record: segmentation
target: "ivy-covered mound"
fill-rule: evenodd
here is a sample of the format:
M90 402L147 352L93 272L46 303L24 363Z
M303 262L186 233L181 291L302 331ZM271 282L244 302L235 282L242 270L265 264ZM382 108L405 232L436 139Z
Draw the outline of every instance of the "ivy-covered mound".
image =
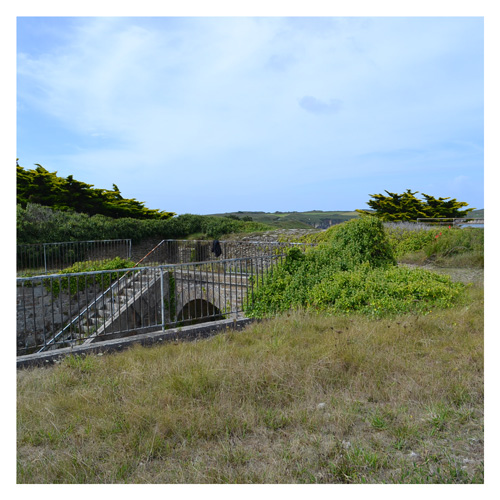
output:
M284 262L273 271L256 290L252 304L247 310L247 315L254 317L263 317L292 309L307 308L336 313L349 313L357 311L377 316L382 316L396 313L417 312L426 313L437 307L449 307L460 294L465 285L452 282L449 277L423 270L397 267L395 258L380 219L367 216L338 225L334 231L330 232L331 238L304 254L299 249L291 249Z

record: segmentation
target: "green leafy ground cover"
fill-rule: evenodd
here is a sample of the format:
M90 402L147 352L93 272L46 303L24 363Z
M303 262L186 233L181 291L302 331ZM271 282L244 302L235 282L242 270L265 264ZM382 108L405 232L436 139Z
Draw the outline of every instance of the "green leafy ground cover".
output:
M283 265L278 266L256 291L253 302L246 313L251 317L264 317L292 309L307 308L334 314L360 312L374 316L380 316L410 312L427 313L438 307L451 307L464 289L464 284L454 282L448 277L425 270L396 267L396 257L411 247L420 248L430 242L438 248L442 243L430 240L436 237L428 231L417 234L416 243L411 238L391 241L382 223L374 217L363 217L329 229L321 235L322 242L304 254L295 248L289 252ZM444 243L442 248L448 248L451 243ZM468 239L460 238L462 244Z
M51 291L54 298L58 297L62 290L67 291L71 294L83 291L90 286L97 286L101 289L109 287L113 281L126 273L125 269L134 267L135 263L132 260L117 257L111 259L96 261L90 261L76 262L73 265L62 270L59 274L85 273L99 271L114 271L107 273L100 273L89 275L81 275L52 279L48 278L43 281L45 288Z

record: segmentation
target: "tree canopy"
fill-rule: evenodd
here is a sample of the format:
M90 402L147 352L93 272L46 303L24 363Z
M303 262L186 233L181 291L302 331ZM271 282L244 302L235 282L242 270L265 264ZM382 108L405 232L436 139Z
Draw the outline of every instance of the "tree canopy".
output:
M381 194L376 194L370 195L373 199L367 202L373 211L361 210L355 210L362 214L375 216L384 221L413 221L419 218L457 218L466 217L466 215L475 208L460 209L469 205L465 202L460 202L455 199L445 198L440 197L438 198L422 193L424 200L420 200L415 196L419 191L413 192L409 189L402 194L392 193L386 190L388 196Z
M117 185L113 184L112 190L94 188L93 186L77 180L71 175L65 178L57 176L57 172L50 172L40 165L36 163L36 169L28 170L16 163L17 173L17 203L25 208L28 203L32 203L49 206L56 210L71 211L93 215L98 214L114 218L121 218L126 217L140 219L169 219L176 213L145 208L144 203L136 200L123 198Z

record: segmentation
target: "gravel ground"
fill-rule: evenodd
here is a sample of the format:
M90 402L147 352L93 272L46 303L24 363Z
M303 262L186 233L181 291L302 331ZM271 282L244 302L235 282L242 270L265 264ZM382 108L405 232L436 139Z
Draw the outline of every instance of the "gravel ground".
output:
M230 235L225 235L220 239L225 240L254 241L269 242L274 242L283 239L287 240L291 239L294 240L302 236L318 232L321 230L315 229L277 229L277 230L255 233L238 233Z
M423 265L403 264L399 265L414 268L418 267L438 273L448 275L452 278L453 281L460 281L464 283L473 283L484 286L484 268L448 268L440 267L430 264Z

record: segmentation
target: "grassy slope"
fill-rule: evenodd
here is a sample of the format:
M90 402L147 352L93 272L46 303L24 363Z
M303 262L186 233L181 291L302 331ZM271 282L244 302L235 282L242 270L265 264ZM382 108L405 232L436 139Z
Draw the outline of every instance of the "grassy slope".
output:
M222 334L207 341L195 343L165 344L151 349L138 347L117 355L70 358L53 368L18 371L18 482L51 483L55 482L252 483L339 482L440 483L483 482L483 287L471 287L463 301L450 310L435 311L426 316L405 315L392 320L374 321L362 316L336 317L295 312L252 326L243 332Z

